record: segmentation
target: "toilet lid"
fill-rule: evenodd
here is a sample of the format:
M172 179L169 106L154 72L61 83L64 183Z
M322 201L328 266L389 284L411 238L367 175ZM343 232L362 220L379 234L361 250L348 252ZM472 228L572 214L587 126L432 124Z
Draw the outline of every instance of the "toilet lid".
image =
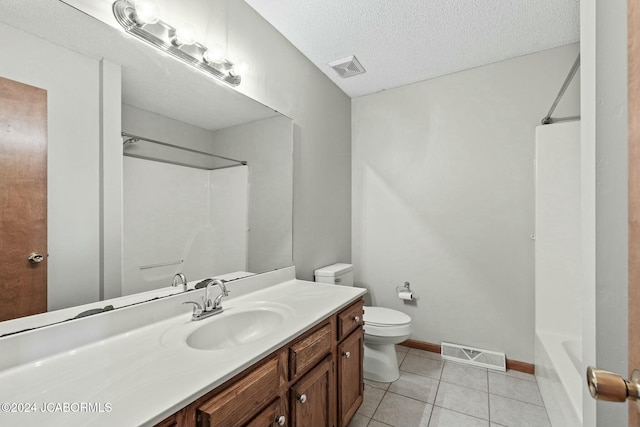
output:
M366 324L377 326L396 326L409 324L411 322L411 318L406 314L396 310L382 307L370 307L364 306L364 320Z

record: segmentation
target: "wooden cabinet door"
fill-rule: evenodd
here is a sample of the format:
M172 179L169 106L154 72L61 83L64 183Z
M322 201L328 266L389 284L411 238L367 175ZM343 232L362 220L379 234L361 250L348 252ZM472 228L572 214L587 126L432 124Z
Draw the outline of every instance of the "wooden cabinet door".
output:
M335 425L333 418L333 402L335 397L333 386L332 362L331 357L327 357L314 368L299 381L291 387L290 399L291 401L291 427L310 427L323 426L330 427Z
M337 389L338 395L338 426L343 427L347 426L349 422L363 401L363 330L359 329L354 332L340 344L338 346L337 358L338 362L338 385Z
M278 398L259 413L244 426L247 427L273 427L288 426L286 414L286 410L284 399Z

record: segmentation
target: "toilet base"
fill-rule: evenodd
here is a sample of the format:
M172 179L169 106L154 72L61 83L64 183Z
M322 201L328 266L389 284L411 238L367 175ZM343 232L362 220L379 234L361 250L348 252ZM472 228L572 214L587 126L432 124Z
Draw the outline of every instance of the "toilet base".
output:
M364 378L370 380L380 382L392 382L398 379L400 375L399 370L395 346L393 343L380 344L370 343L365 338L364 347Z

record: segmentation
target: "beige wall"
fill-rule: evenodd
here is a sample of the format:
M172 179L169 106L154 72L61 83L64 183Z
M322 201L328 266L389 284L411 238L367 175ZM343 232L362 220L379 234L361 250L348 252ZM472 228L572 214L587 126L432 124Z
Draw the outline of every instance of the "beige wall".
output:
M240 87L240 91L290 117L294 123L294 262L298 279L313 280L313 269L340 261L350 261L351 252L351 100L305 57L268 23L243 1L228 1L227 21L229 52L238 52L238 56L250 59L253 72Z
M352 103L353 189L353 259L356 283L368 288L374 303L404 311L413 318L413 338L435 343L446 341L506 352L508 358L533 363L534 321L533 242L530 237L534 232L534 164L535 128L548 110L578 53L578 45L570 45L354 99ZM578 83L574 82L554 117L579 115ZM419 299L415 304L405 304L395 296L395 287L409 280Z

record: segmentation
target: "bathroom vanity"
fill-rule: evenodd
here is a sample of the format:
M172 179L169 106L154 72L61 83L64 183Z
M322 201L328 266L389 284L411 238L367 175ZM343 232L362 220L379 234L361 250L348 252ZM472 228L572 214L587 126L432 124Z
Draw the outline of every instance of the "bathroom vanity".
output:
M204 426L217 425L278 426L346 426L362 402L363 394L362 358L363 353L362 296L366 291L359 288L345 288L296 280L294 268L288 268L227 283L232 296L221 301L225 312L200 321L191 321L191 308L182 303L199 299L204 290L194 290L151 301L0 338L0 424L4 426L58 425L73 426Z
M337 313L323 319L318 325L248 368L240 374L159 423L157 427L180 426L288 426L346 426L363 401L363 371L362 367L363 331L362 325L363 309L363 299L358 299Z

